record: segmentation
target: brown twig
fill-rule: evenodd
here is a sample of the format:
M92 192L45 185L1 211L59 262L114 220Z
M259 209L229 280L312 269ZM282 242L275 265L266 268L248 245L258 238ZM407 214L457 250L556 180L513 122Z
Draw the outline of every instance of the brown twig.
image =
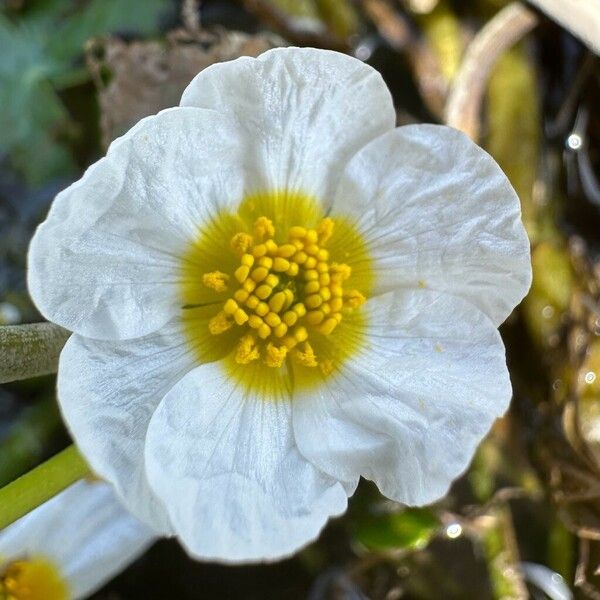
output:
M494 65L501 55L535 27L538 22L538 16L519 2L513 2L495 15L477 34L467 48L460 70L452 86L445 108L445 120L447 124L463 131L477 141L480 131L480 113L487 84Z

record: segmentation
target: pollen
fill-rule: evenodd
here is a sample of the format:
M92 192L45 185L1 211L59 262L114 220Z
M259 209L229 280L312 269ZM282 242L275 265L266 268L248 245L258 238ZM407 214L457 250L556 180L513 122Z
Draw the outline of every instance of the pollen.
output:
M343 319L360 308L366 299L362 292L353 288L345 289L353 271L347 263L330 261L330 254L340 256L339 248L327 247L334 234L336 222L332 217L323 218L312 227L294 225L285 230L266 216L258 216L248 231L236 231L228 242L235 258L224 257L223 264L233 265L228 272L212 271L202 274L202 284L220 293L227 291L230 297L221 300L217 314L207 322L210 335L217 336L227 331L240 331L234 354L237 365L248 365L256 361L269 368L280 369L291 359L296 365L310 369L320 368L320 372L326 375L333 370L331 358L326 353L320 358L323 341L334 335Z
M202 281L205 286L214 290L218 292L223 292L227 290L227 282L230 276L225 273L218 271L214 271L209 273L204 273L202 277Z
M260 353L256 343L256 339L251 335L244 335L240 340L237 349L235 359L238 364L245 365L251 363L251 362L260 358Z
M10 600L69 600L69 591L66 583L53 563L42 557L33 557L33 558L20 560L10 563L0 574L0 598Z

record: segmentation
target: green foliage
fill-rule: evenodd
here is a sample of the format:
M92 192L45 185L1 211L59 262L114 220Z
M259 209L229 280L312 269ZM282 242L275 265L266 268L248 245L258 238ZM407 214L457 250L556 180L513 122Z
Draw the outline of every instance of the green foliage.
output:
M360 516L357 520L354 534L357 540L370 550L381 551L399 549L420 549L427 545L440 526L439 520L431 510L426 508L408 508L398 511L380 512L376 514L372 512Z
M10 48L9 52L0 53L0 125L3 134L0 138L0 153L8 153L15 167L22 171L31 184L40 184L54 176L67 174L74 169L74 162L66 143L69 132L69 116L59 95L62 90L87 78L81 59L85 41L91 37L110 32L126 31L138 34L150 34L157 31L159 15L168 7L168 0L93 0L84 3L44 0L34 4L30 10L14 19L0 13L0 48Z

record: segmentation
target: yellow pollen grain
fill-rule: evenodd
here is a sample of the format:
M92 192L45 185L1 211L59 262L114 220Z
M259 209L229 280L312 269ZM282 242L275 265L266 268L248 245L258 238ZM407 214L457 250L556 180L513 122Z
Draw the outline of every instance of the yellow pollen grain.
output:
M348 279L351 274L351 267L344 263L334 263L330 266L330 270L332 274L339 275L342 281Z
M299 317L303 317L307 312L305 305L302 303L296 303L292 308L292 309L298 316Z
M263 319L257 315L253 314L249 316L249 318L248 323L250 327L254 329L258 329L263 323Z
M272 221L266 217L262 216L257 219L254 225L254 229L256 237L260 240L267 238L272 238L275 234L275 229Z
M235 234L231 239L230 246L233 251L236 255L241 256L252 246L253 240L252 236L246 233L241 232Z
M303 265L306 261L308 257L308 255L303 251L298 251L294 256L293 258L294 262L298 264L299 265Z
M319 292L324 301L330 300L331 296L331 292L329 288L327 287L323 287Z
M335 222L329 217L325 217L327 218L322 219L318 225L317 228L318 237L320 245L324 245L328 242L332 235L334 230Z
M309 269L313 269L316 267L317 263L317 259L313 256L309 256L306 260L304 264L305 268Z
M203 274L202 279L203 285L214 290L218 292L223 292L227 290L227 282L230 276L225 273L218 271L214 271L212 272Z
M286 346L276 346L270 342L266 347L266 351L264 361L267 366L276 368L281 367L286 357L288 350Z
M361 306L366 300L363 294L357 290L352 290L346 294L346 298L345 305L350 308L355 309Z
M341 298L337 297L330 300L329 305L330 307L332 312L337 312L341 310L343 306L343 301Z
M225 312L221 311L216 316L209 320L208 326L209 332L213 335L217 335L221 334L230 329L233 325L233 323Z
M245 365L260 358L260 353L258 347L257 347L255 338L251 335L245 335L240 339L235 356L235 361L239 364Z
M305 280L308 281L317 281L319 277L319 273L314 269L307 269L309 270L305 270L304 275Z
M315 244L318 240L318 234L316 230L311 230L306 231L305 240L310 244Z
M296 349L294 353L294 358L297 362L303 366L312 368L318 366L317 358L313 349L309 342L304 342L302 350Z

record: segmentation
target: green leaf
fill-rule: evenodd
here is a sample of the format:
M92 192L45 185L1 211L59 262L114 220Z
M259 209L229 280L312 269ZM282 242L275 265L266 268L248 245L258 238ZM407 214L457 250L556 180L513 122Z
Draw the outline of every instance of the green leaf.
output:
M420 549L427 545L440 526L440 522L436 515L428 508L407 508L403 510L390 512L370 513L362 516L356 521L354 534L357 540L369 549L379 551L398 549Z

